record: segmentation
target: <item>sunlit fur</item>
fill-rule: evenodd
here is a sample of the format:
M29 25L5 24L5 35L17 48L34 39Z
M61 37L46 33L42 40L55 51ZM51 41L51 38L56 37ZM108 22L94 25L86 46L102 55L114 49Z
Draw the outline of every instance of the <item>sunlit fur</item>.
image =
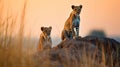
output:
M82 7L82 5L76 6L72 5L71 7L73 11L71 13L69 17L65 23L64 28L62 32L61 37L62 40L71 39L76 36L79 36L79 30L80 18L79 14L80 14Z
M50 49L52 45L52 41L50 36L52 28L53 27L41 27L42 34L41 32L40 37L40 38L38 46L38 51L40 51L44 49Z

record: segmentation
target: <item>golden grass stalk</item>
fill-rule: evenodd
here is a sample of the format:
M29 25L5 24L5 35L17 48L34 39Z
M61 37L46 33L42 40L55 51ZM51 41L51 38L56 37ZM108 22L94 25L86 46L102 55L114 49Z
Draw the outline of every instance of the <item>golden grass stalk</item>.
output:
M1 12L3 12L3 8L4 6L2 5L2 1L0 0L0 67L24 67L28 66L29 67L33 65L30 65L31 62L29 58L25 56L27 56L27 53L26 55L24 54L22 49L23 47L24 30L25 20L26 8L27 4L27 0L25 0L21 16L21 20L20 25L19 32L16 39L15 40L12 36L14 33L15 28L17 21L17 17L18 19L17 15L15 16L11 14L11 16L8 16L9 10L7 11L7 15L5 19L3 19L1 18L3 13ZM6 47L2 47L6 45L7 45Z
M104 46L102 44L102 65L101 63L102 67L106 67L106 62L105 57Z

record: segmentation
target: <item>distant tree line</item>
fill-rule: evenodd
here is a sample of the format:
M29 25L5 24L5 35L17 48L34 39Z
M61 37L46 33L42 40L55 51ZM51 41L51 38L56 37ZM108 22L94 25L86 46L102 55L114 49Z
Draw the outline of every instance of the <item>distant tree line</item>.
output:
M106 37L106 34L104 30L91 30L89 34L88 35L88 36L92 36L101 37Z

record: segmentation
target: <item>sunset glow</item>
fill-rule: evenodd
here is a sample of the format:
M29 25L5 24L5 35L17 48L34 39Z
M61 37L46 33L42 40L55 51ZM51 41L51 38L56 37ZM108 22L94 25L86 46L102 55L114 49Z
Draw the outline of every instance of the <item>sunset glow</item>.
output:
M41 33L40 27L43 26L52 26L52 38L57 37L60 39L61 33L62 30L65 22L69 16L70 12L72 11L71 6L72 5L78 5L82 4L83 6L83 7L82 11L80 15L81 19L80 26L80 36L86 36L90 31L94 29L103 30L106 32L107 36L120 36L120 30L119 32L120 24L120 0L58 0L27 0L27 8L25 22L26 22L25 27L25 36L27 36L30 32L32 37L36 37L39 38L39 34ZM24 0L3 0L5 1L1 2L6 8L3 9L3 14L5 15L7 11L12 12L13 15L16 15L20 13L22 6L24 2Z

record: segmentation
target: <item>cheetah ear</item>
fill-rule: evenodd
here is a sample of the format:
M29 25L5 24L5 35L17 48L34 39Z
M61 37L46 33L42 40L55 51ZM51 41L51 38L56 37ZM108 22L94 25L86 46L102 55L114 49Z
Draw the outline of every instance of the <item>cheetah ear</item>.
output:
M49 28L51 31L52 27L52 26L50 26Z
M79 5L80 8L82 8L82 5Z
M71 7L73 10L75 6L73 5Z
M44 29L44 27L41 27L41 31L45 30Z

